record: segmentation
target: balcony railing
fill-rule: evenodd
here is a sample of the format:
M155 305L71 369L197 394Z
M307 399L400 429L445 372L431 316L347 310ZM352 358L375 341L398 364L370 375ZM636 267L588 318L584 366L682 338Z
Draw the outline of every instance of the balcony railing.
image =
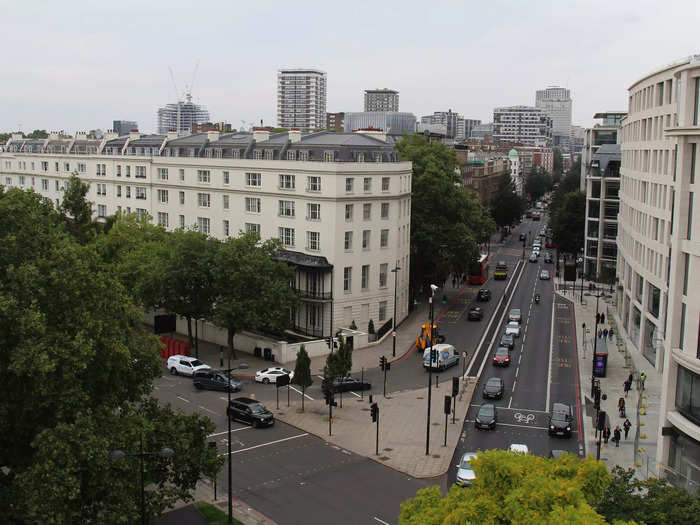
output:
M328 300L332 300L332 292L323 292L311 290L305 290L294 288L294 292L302 299L309 299L322 300L326 301Z

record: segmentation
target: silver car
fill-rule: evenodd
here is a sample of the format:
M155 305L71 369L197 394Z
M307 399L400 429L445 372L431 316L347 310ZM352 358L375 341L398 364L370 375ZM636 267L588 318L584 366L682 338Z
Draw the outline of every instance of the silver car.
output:
M463 486L468 486L475 480L476 476L471 464L472 460L476 459L477 454L473 452L465 452L457 466L458 469L456 479L457 484Z
M515 321L510 321L506 327L505 332L506 335L511 335L516 338L520 337L520 325L519 323Z
M522 319L522 315L520 309L515 308L510 310L508 318L509 322L514 321L518 323L521 323Z

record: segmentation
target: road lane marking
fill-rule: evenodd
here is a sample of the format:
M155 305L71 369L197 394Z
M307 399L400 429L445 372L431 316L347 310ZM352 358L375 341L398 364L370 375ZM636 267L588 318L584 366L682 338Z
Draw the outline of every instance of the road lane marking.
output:
M305 433L297 435L265 443L246 448L231 452L232 455L251 450L271 445L283 442L302 437L308 436L308 433ZM219 454L220 457L228 455L228 453Z
M201 405L198 405L198 408L202 409L210 413L215 415L219 415L218 413L208 408Z
M190 403L190 401L185 398L181 397L182 396L177 396L177 399L179 399L185 402Z
M515 376L516 380L517 379L519 371L519 365L516 369Z
M556 300L553 300L552 306L551 321L550 339L549 352L549 364L548 373L547 388L546 403L545 407L547 411L549 411L550 405L551 385L552 365L553 349L554 341L553 337L554 329L554 318L555 306Z
M302 392L294 387L292 386L290 386L291 389L300 394L302 394ZM302 395L308 399L313 401L314 399L307 394L305 393Z
M511 409L512 402L513 396L511 395L509 399L508 407L506 408Z
M352 391L347 391L350 393L354 395L358 398L361 398L361 396L356 393Z
M208 435L207 438L215 437L218 436L228 434L228 431L224 431L220 432ZM236 432L250 429L255 427L249 426L245 426L247 427L243 427L231 430L232 433Z
M388 522L384 521L379 518L375 516L373 519L383 525L391 525Z

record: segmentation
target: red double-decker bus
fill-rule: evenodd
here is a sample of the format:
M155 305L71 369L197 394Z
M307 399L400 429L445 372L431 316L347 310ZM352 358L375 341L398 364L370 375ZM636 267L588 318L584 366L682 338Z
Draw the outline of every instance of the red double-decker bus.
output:
M481 254L480 258L475 262L471 266L469 270L468 279L469 284L479 285L484 283L488 278L489 265L488 264L488 254Z

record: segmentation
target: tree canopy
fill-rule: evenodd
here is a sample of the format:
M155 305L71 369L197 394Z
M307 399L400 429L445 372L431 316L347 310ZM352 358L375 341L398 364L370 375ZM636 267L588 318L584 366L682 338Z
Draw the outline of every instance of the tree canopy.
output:
M545 171L537 167L533 167L529 174L526 176L524 191L529 196L532 201L536 201L546 193L551 191L553 183L551 175Z
M302 344L297 354L293 378L292 383L298 386L302 389L302 412L304 409L304 404L305 390L313 384L313 380L310 367L311 361L304 345Z
M505 173L499 180L499 185L491 200L491 206L490 211L494 221L500 227L511 225L521 217L527 206L526 201L517 193L515 185L509 173Z
M584 246L584 237L586 213L586 194L579 190L580 171L570 170L562 180L560 185L554 193L550 207L550 225L553 239L559 251L573 255L577 255Z

